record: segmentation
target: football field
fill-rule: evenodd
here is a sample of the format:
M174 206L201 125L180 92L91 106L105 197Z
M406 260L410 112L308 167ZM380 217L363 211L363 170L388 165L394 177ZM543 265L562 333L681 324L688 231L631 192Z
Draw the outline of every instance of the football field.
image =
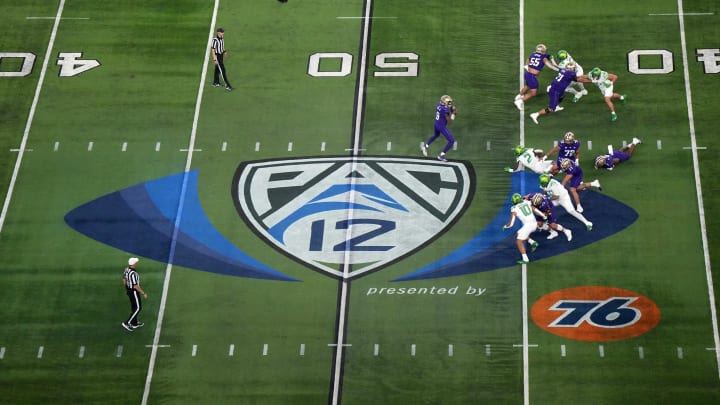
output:
M288 0L171 0L103 2L84 0L5 1L0 19L0 252L1 256L0 403L5 404L619 404L720 404L720 342L717 313L720 218L712 214L720 202L717 124L720 87L720 4L712 0L570 2L455 0ZM550 152L569 130L579 142L584 181L603 184L578 192L592 230L557 206L557 220L573 233L548 240L545 230L531 234L539 244L523 265L515 242L519 224L506 231L513 193L539 192L538 175L528 170L507 174L503 168L517 166L513 149L518 145ZM587 94L575 102L567 95L560 111L541 116L537 124L529 116L549 106L546 88L557 74L546 66L539 75L540 91L519 110L512 101L524 83L526 59L541 43L550 55L566 49L588 74L594 66L616 75L615 122L597 86L586 83ZM449 94L459 110L450 128L456 141L443 161L436 158L447 142L441 135L423 156L421 145L432 135L436 104ZM145 326L129 331L120 326L131 310L121 279L129 258L136 257L144 298L140 319ZM593 168L595 157L628 146L635 137L642 140L629 160L610 170ZM208 45L223 27L227 74L213 87L215 69Z

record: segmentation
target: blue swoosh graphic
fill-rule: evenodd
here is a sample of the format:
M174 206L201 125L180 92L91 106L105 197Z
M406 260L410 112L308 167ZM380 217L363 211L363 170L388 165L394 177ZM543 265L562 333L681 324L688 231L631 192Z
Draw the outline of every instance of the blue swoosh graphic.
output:
M169 264L169 255L184 175L187 175L187 186L183 204L183 213L178 229L175 251L172 264L209 272L252 278L286 281L299 281L267 266L240 250L219 233L206 216L200 203L197 188L198 171L194 170L186 173L180 173L136 185L103 196L78 207L66 214L65 221L71 228L93 239L119 249Z
M523 171L512 174L512 184L506 200L500 211L488 226L459 248L436 262L391 281L404 281L445 277L488 271L517 265L516 262L520 257L515 243L517 223L513 229L503 231L502 227L510 217L510 195L516 192L524 194L531 190L538 189L538 174ZM606 195L590 190L582 191L582 204L585 210L583 214L594 224L592 231L586 231L584 225L568 214L560 207L555 208L559 223L573 231L573 239L569 243L562 234L553 240L545 240L545 233L536 239L540 244L539 248L529 256L533 262L577 249L610 236L626 228L636 221L639 215L630 207Z

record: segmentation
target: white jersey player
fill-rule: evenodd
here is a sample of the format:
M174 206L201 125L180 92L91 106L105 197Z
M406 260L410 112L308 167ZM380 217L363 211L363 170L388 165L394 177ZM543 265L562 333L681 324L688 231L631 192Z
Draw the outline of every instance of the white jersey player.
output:
M612 100L619 99L624 104L626 103L627 99L625 95L621 95L617 93L614 93L614 84L618 77L615 75L607 72L595 66L590 73L589 78L600 90L604 98L604 100L611 112L611 121L616 121L617 117Z
M524 264L529 262L525 246L527 240L531 247L532 252L540 245L529 236L538 229L536 215L542 218L548 218L532 205L530 201L526 200L518 193L514 193L511 198L512 205L511 212L511 216L509 222L503 226L503 230L511 228L514 225L516 218L519 218L523 226L517 231L516 242L518 249L522 256L522 260L517 263Z
M504 170L510 173L520 171L525 167L538 174L549 173L553 164L552 160L546 161L543 152L541 149L525 148L520 144L513 149L519 166L515 170L509 167L505 167Z
M544 174L539 177L539 183L540 187L548 196L554 206L561 206L571 215L583 223L588 231L592 230L593 223L589 221L580 213L576 210L572 203L568 190L563 186L561 182L553 178L548 174Z

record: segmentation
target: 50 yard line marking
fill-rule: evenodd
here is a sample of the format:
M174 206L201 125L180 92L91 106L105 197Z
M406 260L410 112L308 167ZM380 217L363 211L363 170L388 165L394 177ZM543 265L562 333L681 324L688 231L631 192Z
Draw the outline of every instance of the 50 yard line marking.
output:
M181 220L184 206L184 199L186 194L188 175L191 166L196 136L200 109L209 61L209 53L207 49L214 33L214 29L216 22L219 5L219 0L215 0L207 42L203 50L204 58L203 67L198 89L196 102L192 125L188 147L185 168L181 190L179 197L179 203L171 241L170 250L167 263L160 304L158 311L158 316L156 325L143 395L141 404L146 405L148 401L154 370L162 327L162 325L172 271L172 264L174 257L178 234L179 225Z
M51 57L59 25L64 7L65 0L60 0L54 23L48 45L40 74L24 131L13 172L11 178L5 200L0 215L0 233L2 231L13 192L23 158L27 142L34 117L41 90L43 85L48 64Z

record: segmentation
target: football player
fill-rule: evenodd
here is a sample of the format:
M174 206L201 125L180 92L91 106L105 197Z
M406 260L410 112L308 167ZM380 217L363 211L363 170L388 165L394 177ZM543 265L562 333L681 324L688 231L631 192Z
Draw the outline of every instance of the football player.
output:
M574 208L568 191L561 183L561 182L555 179L549 174L543 174L539 176L539 183L540 187L546 194L554 206L562 206L567 212L585 225L588 231L592 230L593 223L589 221L580 213Z
M589 79L598 87L602 94L605 102L611 112L611 121L616 121L618 117L617 117L612 100L619 99L625 106L627 99L626 95L621 95L617 93L614 93L614 84L618 77L615 75L602 70L598 67L594 67L589 74Z
M530 117L537 125L539 116L563 110L564 108L559 105L563 98L566 89L573 81L584 82L589 82L588 78L584 76L577 76L575 70L577 65L573 62L571 62L566 64L565 68L560 69L558 73L552 82L548 93L549 101L549 106L529 115Z
M602 189L601 185L598 179L596 179L591 182L583 182L583 172L579 165L577 165L570 159L561 159L560 166L565 174L561 184L569 189L570 192L576 205L576 210L581 214L584 210L580 203L578 192L592 186L601 191Z
M631 144L623 147L619 150L613 150L612 146L608 145L609 154L597 156L595 159L595 169L604 168L608 170L613 170L614 167L625 161L629 160L632 156L637 145L643 143L639 138L634 137Z
M558 235L558 231L564 233L567 238L568 242L572 240L572 233L570 229L568 229L557 223L557 219L554 212L554 206L548 197L542 193L531 193L525 196L525 198L531 201L533 206L543 213L543 216L536 215L538 229L548 231L550 233L547 239L555 239Z
M557 59L557 65L559 68L563 68L569 63L575 63L576 67L576 72L577 76L582 76L584 73L582 66L570 55L568 51L564 50L559 50L556 55ZM582 96L587 95L588 93L584 86L583 82L573 82L567 87L566 92L573 94L574 97L572 101L574 102L578 102Z
M581 145L579 141L575 139L574 133L568 130L565 134L562 140L558 141L556 146L544 155L543 159L546 159L556 153L559 153L551 169L551 173L555 174L559 171L560 161L561 159L566 158L572 159L579 166L580 149Z
M424 156L427 156L429 147L441 134L446 138L447 144L437 157L440 161L447 161L446 154L456 141L447 126L454 121L457 110L452 98L448 95L443 95L437 104L434 125L434 133L427 141L421 144L421 150Z
M511 209L511 216L508 223L503 226L503 230L510 229L514 224L517 217L522 223L522 227L516 232L516 245L523 259L517 262L521 264L529 263L529 259L525 247L526 240L531 246L531 251L535 251L539 244L534 240L530 238L530 234L537 230L537 226L536 215L543 217L544 214L531 205L530 201L525 200L519 193L514 193L511 197L512 206Z
M520 89L519 93L515 96L514 103L519 110L522 110L524 103L536 95L539 87L538 76L545 65L555 71L559 70L553 61L551 55L547 53L547 47L543 44L538 44L533 52L529 56L526 62L524 77L525 85Z
M515 154L518 165L516 169L513 169L505 166L504 171L511 173L523 170L526 167L536 173L540 174L549 172L553 164L552 160L547 162L543 156L543 151L539 149L526 148L521 145L517 145L513 150Z

